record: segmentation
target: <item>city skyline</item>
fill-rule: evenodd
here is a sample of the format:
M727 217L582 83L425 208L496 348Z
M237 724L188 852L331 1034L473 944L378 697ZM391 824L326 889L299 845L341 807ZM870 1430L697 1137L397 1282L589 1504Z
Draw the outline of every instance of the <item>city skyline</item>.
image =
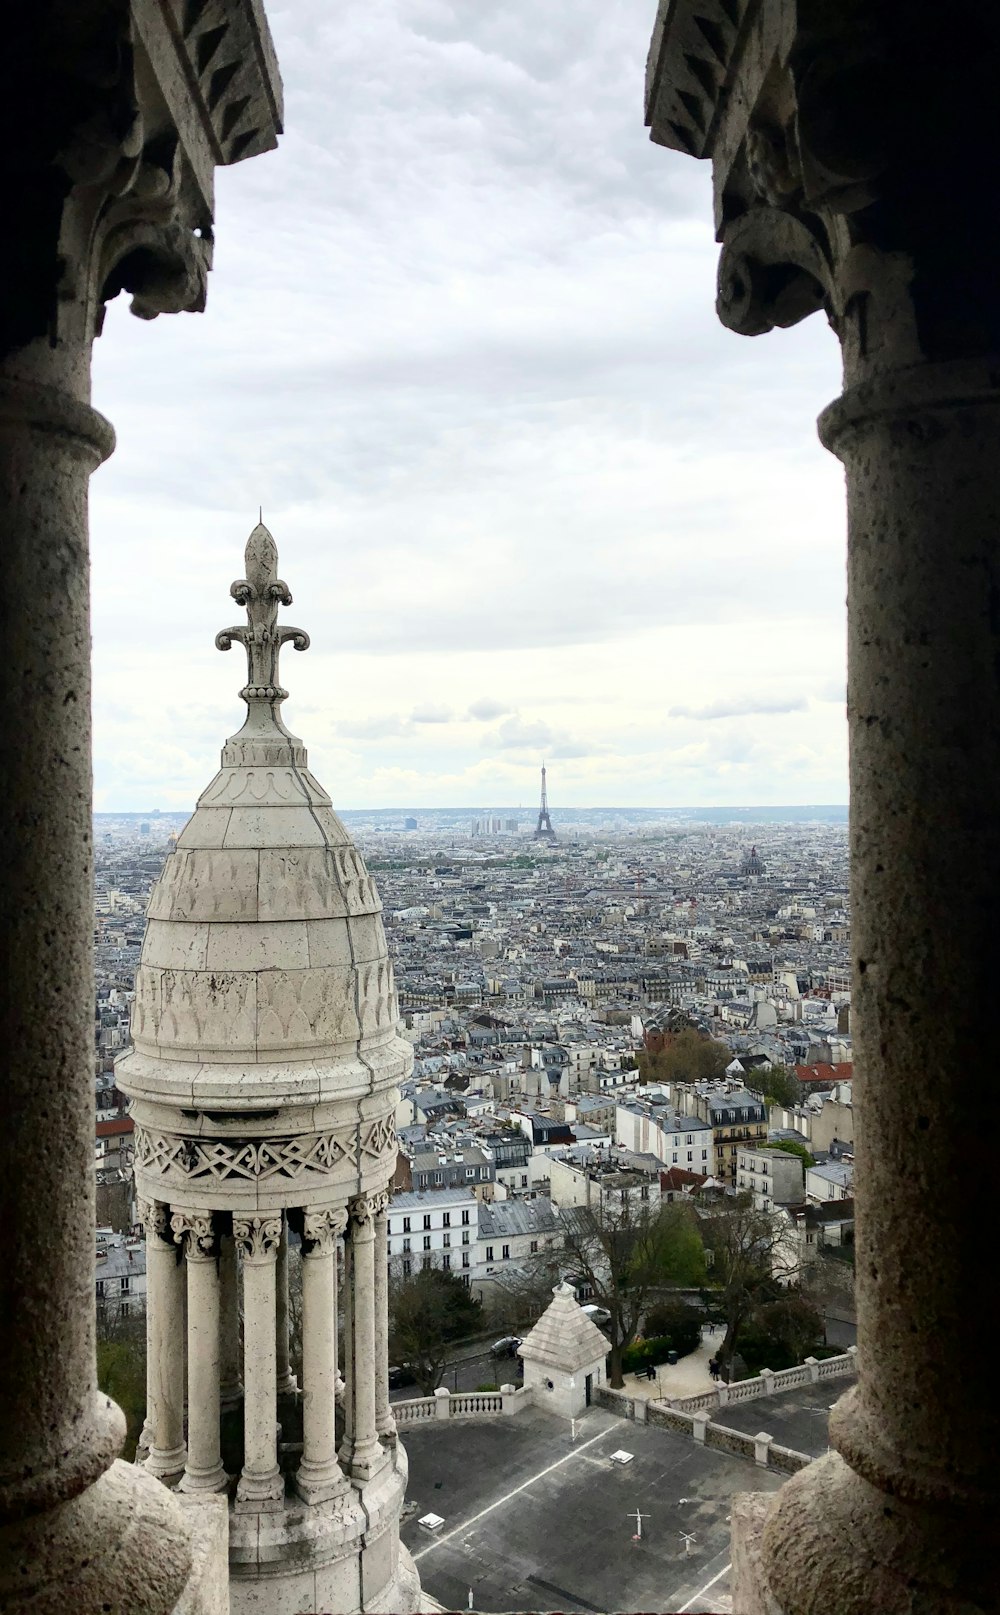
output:
M387 0L335 15L309 0L271 17L286 87L286 134L270 160L220 172L214 282L205 315L140 327L116 301L95 350L94 403L117 424L118 450L92 486L97 807L191 804L223 732L239 724L238 676L212 648L247 534L261 504L313 652L287 669L288 717L339 804L533 801L540 756L553 764L554 813L562 803L835 801L846 797L843 511L840 468L817 442L812 421L838 389L836 343L817 321L774 336L765 349L720 329L706 293L718 259L705 176L682 157L652 147L641 125L647 0L609 9L585 0L571 28L520 1L500 14Z

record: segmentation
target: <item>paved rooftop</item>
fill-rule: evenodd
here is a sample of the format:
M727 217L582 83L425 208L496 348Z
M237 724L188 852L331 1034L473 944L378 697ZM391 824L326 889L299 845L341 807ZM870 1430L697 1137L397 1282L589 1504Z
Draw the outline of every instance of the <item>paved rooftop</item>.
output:
M684 1615L729 1610L729 1517L733 1494L748 1490L775 1490L782 1477L668 1431L627 1422L600 1408L591 1408L576 1425L576 1441L564 1421L534 1410L509 1418L417 1425L402 1432L411 1465L407 1504L415 1506L401 1532L417 1563L425 1593L449 1610L466 1610L471 1589L476 1611L661 1611ZM429 1511L445 1518L438 1533L430 1534L416 1522ZM609 1462L618 1448L633 1453L633 1461L622 1467ZM636 1508L643 1514L641 1541L633 1538ZM693 1535L689 1552L681 1532Z
M732 1406L722 1407L712 1413L713 1422L751 1434L767 1431L778 1443L815 1458L828 1450L828 1409L855 1384L854 1378L844 1377L796 1388L771 1397Z

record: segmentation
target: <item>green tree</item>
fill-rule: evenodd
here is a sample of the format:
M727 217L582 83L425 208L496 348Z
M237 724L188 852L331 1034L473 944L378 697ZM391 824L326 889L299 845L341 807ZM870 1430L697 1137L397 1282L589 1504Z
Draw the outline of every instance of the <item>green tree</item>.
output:
M766 1366L776 1371L797 1365L824 1343L825 1330L822 1316L813 1301L799 1291L789 1290L756 1306L739 1334L738 1349L748 1367L755 1371Z
M784 1066L754 1067L746 1075L746 1085L749 1090L759 1094L775 1104L789 1109L801 1102L801 1087L793 1071Z
M768 1148L780 1150L791 1155L795 1155L801 1158L806 1168L812 1167L815 1163L814 1158L805 1144L797 1140L785 1139L768 1144Z
M592 1207L573 1208L566 1213L565 1266L569 1280L587 1287L598 1304L609 1310L610 1385L618 1389L624 1385L622 1354L637 1336L640 1322L655 1291L664 1285L700 1285L704 1276L704 1251L689 1207L642 1200L639 1185L621 1184L618 1192L604 1192Z
M638 1062L640 1072L646 1080L669 1082L696 1082L717 1080L722 1077L733 1056L726 1044L689 1028L674 1034L661 1051L641 1055Z
M741 1194L718 1201L703 1217L702 1230L706 1251L711 1253L711 1273L716 1292L716 1304L725 1326L725 1335L718 1354L719 1361L728 1369L739 1346L739 1339L756 1307L774 1298L776 1282L791 1271L791 1260L785 1253L787 1225L781 1214L756 1210L751 1194Z
M391 1361L409 1366L422 1393L429 1396L438 1387L455 1342L477 1332L482 1322L482 1306L458 1276L435 1266L424 1267L411 1276L404 1276L398 1260L390 1265L389 1312L389 1340Z
M100 1308L98 1313L97 1328L97 1371L98 1387L120 1407L126 1418L127 1431L122 1456L130 1461L134 1458L146 1411L146 1350L145 1319L124 1314L117 1310Z

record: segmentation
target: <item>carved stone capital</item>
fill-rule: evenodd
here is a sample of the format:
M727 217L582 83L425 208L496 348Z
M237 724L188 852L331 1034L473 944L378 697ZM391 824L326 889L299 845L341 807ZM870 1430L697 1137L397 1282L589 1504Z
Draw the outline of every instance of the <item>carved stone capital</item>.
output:
M233 1236L237 1247L242 1253L245 1261L256 1262L276 1261L282 1234L282 1219L280 1215L265 1215L261 1216L233 1217Z
M170 1207L161 1201L137 1196L137 1214L143 1225L147 1243L157 1238L169 1244L175 1243L170 1218Z
M215 1259L219 1252L218 1238L212 1214L181 1209L174 1209L170 1217L170 1226L176 1240L183 1243L186 1257L190 1260L204 1260Z
M305 1212L303 1224L303 1254L305 1258L336 1253L338 1241L347 1228L348 1216L346 1209L333 1208Z
M124 289L133 293L132 311L140 317L202 307L211 259L214 169L273 147L281 126L280 81L262 8L251 0L205 0L185 8L132 5L126 0L104 0L100 5L40 0L19 10L13 43L0 67L0 136L5 152L5 205L18 222L19 248L0 263L0 357L37 341L88 341L100 329L105 301Z
M994 288L1000 225L984 202L979 175L1000 148L992 63L1000 44L1000 17L976 13L976 48L959 22L942 32L938 11L925 5L909 8L904 26L897 8L861 0L814 0L808 4L769 0L661 0L647 76L647 119L655 141L713 161L718 236L722 244L718 306L722 321L742 334L758 334L823 309L843 344L846 380L851 384L922 362L978 358L1000 351L1000 314Z
M378 1216L386 1211L389 1203L389 1195L387 1190L379 1190L355 1197L349 1204L348 1209L351 1221L359 1226L373 1223Z

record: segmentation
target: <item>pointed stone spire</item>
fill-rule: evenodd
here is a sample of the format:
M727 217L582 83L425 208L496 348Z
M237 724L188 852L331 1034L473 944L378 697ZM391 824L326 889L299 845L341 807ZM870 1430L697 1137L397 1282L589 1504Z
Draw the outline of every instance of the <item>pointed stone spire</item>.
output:
M278 659L281 646L289 641L298 652L309 648L310 638L304 630L278 622L278 605L290 606L293 599L286 583L278 577L278 555L275 540L261 520L248 537L245 553L246 578L234 581L229 593L247 611L248 625L235 625L216 634L216 648L228 652L236 641L245 647L248 664L247 683L239 693L249 709L243 729L228 741L223 753L223 763L305 761L305 749L285 727L278 710L289 693L278 683ZM265 743L279 737L277 750Z

